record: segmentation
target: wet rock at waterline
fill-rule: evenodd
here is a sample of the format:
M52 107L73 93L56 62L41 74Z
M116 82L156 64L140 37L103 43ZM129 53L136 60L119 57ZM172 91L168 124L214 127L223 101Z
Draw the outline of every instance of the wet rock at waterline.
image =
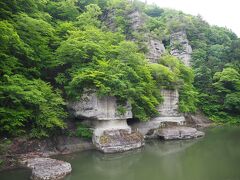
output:
M160 138L164 140L178 140L191 139L201 137L205 135L204 132L198 131L197 129L189 127L179 126L177 127L160 128L155 130L152 135L156 137Z
M70 112L76 117L84 118L88 119L97 120L120 120L129 118L133 118L132 117L131 105L127 102L123 105L118 104L116 98L112 96L98 97L96 92L93 90L85 90L79 101L69 103L68 107L69 107ZM122 112L120 112L120 108L125 110Z
M21 163L22 164L27 167L32 169L32 172L31 179L36 180L58 180L63 178L72 171L71 164L66 162L54 159L49 158L45 158L35 157L37 158L33 158L22 160Z
M105 153L110 153L127 151L129 150L138 148L144 145L144 137L138 132L132 132L131 128L128 126L127 121L123 119L124 120L111 120L103 121L103 120L95 122L95 127L92 140L97 149Z
M162 89L161 91L161 95L162 95L164 100L157 108L158 111L161 117L177 117L181 116L181 115L178 110L179 108L178 104L179 102L179 95L178 90Z
M84 90L85 92L82 96L81 100L77 102L71 103L70 102L69 107L73 112L74 116L84 118L88 120L94 121L94 130L92 140L97 149L105 153L121 152L133 149L138 148L144 145L144 138L140 133L132 132L130 127L128 125L126 119L132 118L131 105L127 102L124 104L119 104L116 98L108 96L104 97L98 97L95 91Z
M117 130L108 130L104 131L101 135L97 137L95 135L94 139L94 143L95 143L97 148L105 153L111 153L129 151L127 150L136 149L142 147L144 144L144 138L141 133L137 132L132 132L127 130L121 129Z

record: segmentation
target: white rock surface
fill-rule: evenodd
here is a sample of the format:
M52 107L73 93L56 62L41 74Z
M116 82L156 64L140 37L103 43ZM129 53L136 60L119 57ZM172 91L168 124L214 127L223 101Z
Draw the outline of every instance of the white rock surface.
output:
M92 90L86 90L79 101L73 102L68 105L69 108L73 113L75 117L79 117L92 119L99 120L120 120L129 118L133 118L132 117L131 105L127 102L125 106L124 107L126 111L124 114L120 114L117 109L118 109L117 99L114 97L106 96L108 97L98 97L96 93Z
M190 66L191 57L192 49L187 38L186 32L184 31L180 31L178 32L172 33L170 38L171 54L174 56L178 57L185 65Z
M180 127L176 127L162 128L158 129L156 133L157 136L165 140L176 140L181 139L179 140L186 139L190 139L199 137L204 136L204 133L194 128L189 127L179 126Z
M109 153L126 151L132 149L138 148L144 145L144 139L141 134L136 132L132 132L130 127L127 125L126 118L132 118L131 106L128 102L124 107L125 111L123 115L118 112L118 106L116 97L105 97L99 98L94 91L86 90L82 96L81 100L77 102L71 103L69 104L69 108L73 110L73 114L77 117L82 117L94 121L95 126L94 129L92 140L97 149L105 153Z
M165 52L166 51L164 46L162 42L159 40L153 38L149 38L148 43L148 49L149 51L147 55L147 59L149 59L149 62L154 63L158 63L158 62L160 58Z
M36 158L32 158L24 160L21 162L27 167L32 169L32 172L31 179L36 180L58 180L63 178L72 171L71 164L66 162L54 159L49 158L45 158L37 157Z
M144 138L141 133L137 132L130 132L129 130L121 129L118 129L114 130L107 130L103 132L100 136L94 136L93 138L93 142L99 150L105 153L112 153L128 151L128 150L135 149L142 147L145 143L144 142Z
M161 117L176 117L180 116L180 113L178 111L179 95L178 90L161 89L161 95L163 96L164 100L162 104L157 108L159 113Z
M95 126L94 132L95 136L101 136L104 132L105 131L112 131L121 129L124 130L129 131L127 132L131 133L131 129L128 125L126 119L122 119L124 120L116 120L100 121L96 121Z

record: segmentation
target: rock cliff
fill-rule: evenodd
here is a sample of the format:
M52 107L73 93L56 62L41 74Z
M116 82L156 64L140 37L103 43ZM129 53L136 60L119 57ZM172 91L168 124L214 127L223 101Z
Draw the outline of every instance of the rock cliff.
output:
M149 37L148 40L148 44L147 42L148 48L148 52L147 57L149 61L149 62L154 63L158 63L158 62L160 58L165 52L166 51L164 46L162 42L160 40L152 38L153 37Z
M95 125L92 140L97 149L106 153L120 152L125 151L132 149L138 148L144 145L144 141L143 137L140 133L136 132L132 132L131 128L127 124L126 120L129 118L132 118L131 106L127 101L124 106L122 105L125 110L123 113L119 113L117 99L114 97L107 96L102 98L97 96L96 92L92 91L86 90L79 102L69 103L69 107L72 111L75 117L79 117L89 119L95 122Z
M164 100L162 104L157 107L157 109L160 115L154 118L147 122L141 122L133 124L132 128L138 131L146 137L160 137L160 135L156 136L156 132L160 132L163 126L167 123L173 124L175 127L172 131L168 129L169 130L163 130L161 131L165 139L178 139L194 138L203 134L195 129L184 128L179 130L176 126L185 124L185 118L179 111L179 105L178 107L179 99L179 94L177 89L171 90L173 89L161 89L161 94ZM190 66L190 61L191 57L192 49L188 42L186 32L182 31L171 34L170 39L170 45L171 49L170 53L180 59L185 65ZM164 46L162 42L158 39L151 36L150 33L146 32L145 37L147 37L146 39L148 50L146 57L150 63L157 63L161 61L161 57L166 51ZM138 32L144 24L143 18L142 18L140 13L137 11L129 16L131 20L132 24L132 30ZM185 133L185 135L181 136L181 132Z
M56 180L63 179L67 174L71 173L72 170L71 165L70 163L54 159L50 158L40 157L34 157L36 158L32 158L22 159L20 163L24 166L28 167L28 168L32 169L32 172L31 179L36 180Z
M178 57L186 66L190 66L191 64L191 57L192 49L187 38L186 32L184 31L180 31L178 32L172 33L170 37L170 41L171 51L170 53L174 56Z

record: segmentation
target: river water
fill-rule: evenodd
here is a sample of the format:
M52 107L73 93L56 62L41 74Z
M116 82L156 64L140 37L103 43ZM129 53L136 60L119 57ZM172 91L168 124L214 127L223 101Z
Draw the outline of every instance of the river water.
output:
M141 149L124 153L116 154L105 154L95 151L87 151L60 157L58 157L71 163L73 170L71 174L64 179L67 180L240 180L240 128L233 127L229 128L223 127L217 127L206 130L206 136L203 138L193 140L177 141L171 141L165 142L156 140L147 142L145 147ZM24 180L28 179L30 175L30 171L23 169L17 169L19 170L6 171L0 173L0 180Z

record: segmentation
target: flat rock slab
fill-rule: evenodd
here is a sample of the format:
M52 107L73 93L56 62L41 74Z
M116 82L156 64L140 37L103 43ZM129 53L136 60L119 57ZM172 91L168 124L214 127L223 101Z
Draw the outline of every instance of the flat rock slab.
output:
M165 140L172 140L190 139L200 137L205 135L205 133L197 130L197 129L189 127L186 127L181 126L177 127L173 127L165 128L158 129L157 133L156 133L158 137L159 137Z
M97 148L101 151L105 153L113 153L122 152L130 150L139 148L143 146L144 146L144 138L141 133L137 132L133 132L129 133L128 131L124 130L114 130L112 131L105 131L104 133L97 142L95 142Z
M45 158L37 157L38 158L33 158L24 160L23 163L28 167L32 169L32 174L31 179L36 180L58 180L63 178L72 171L71 164L66 162L54 159L49 158Z

